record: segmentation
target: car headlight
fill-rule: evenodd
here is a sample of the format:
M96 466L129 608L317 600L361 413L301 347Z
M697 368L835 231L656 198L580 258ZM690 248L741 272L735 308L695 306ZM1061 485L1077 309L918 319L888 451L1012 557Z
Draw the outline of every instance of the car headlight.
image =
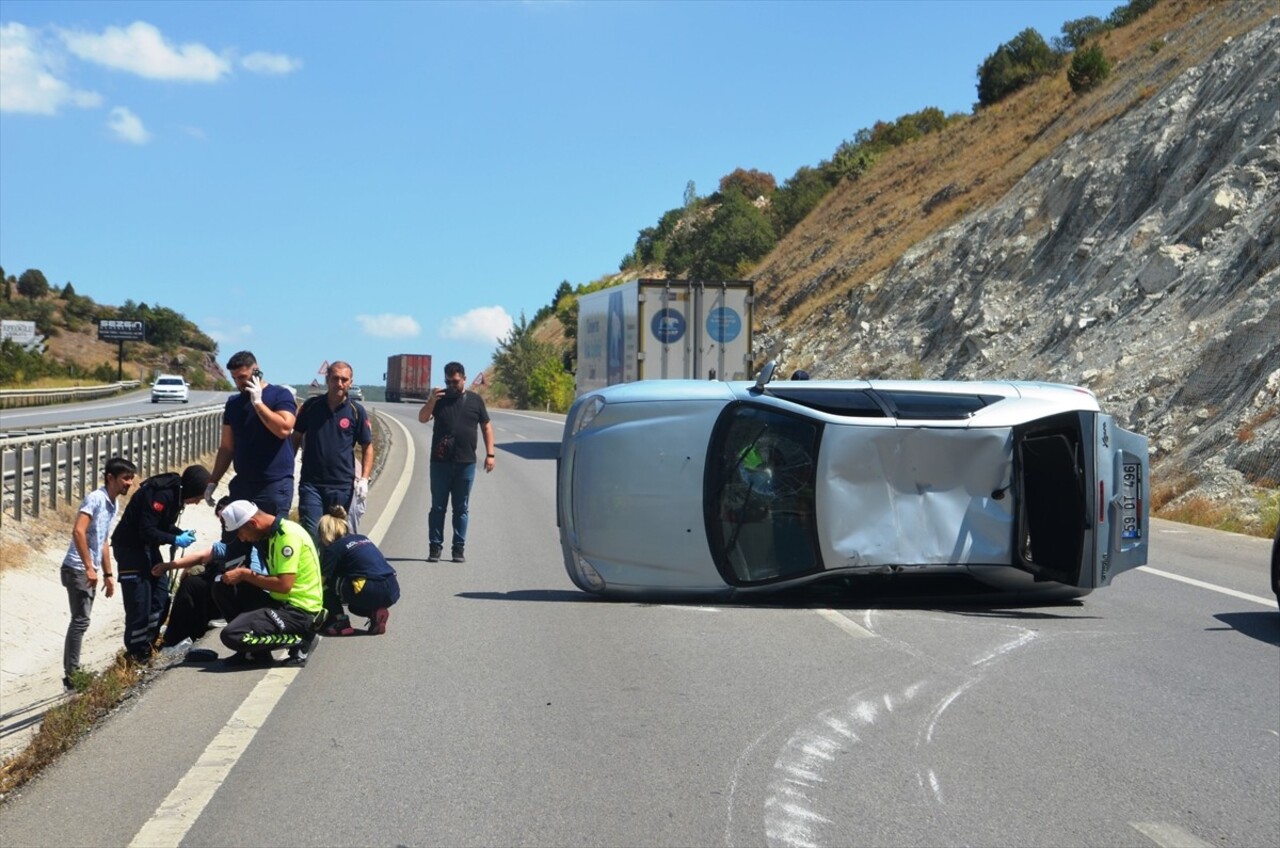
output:
M594 395L584 402L575 422L572 430L572 434L576 434L589 426L596 416L604 409L606 402L602 396Z

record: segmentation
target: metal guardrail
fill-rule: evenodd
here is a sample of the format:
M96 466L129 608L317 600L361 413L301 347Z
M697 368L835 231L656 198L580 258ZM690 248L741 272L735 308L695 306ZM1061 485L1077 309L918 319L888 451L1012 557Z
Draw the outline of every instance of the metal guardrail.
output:
M73 402L104 397L137 388L141 385L140 381L123 381L102 386L53 389L30 389L0 390L0 408L6 408L47 405L58 403Z
M0 469L3 481L0 490L0 521L11 518L21 521L26 514L38 518L42 508L56 509L59 503L77 505L85 494L101 484L101 471L109 457L119 456L132 460L139 470L139 479L176 467L215 451L220 443L223 411L221 406L112 423L106 422L70 430L0 437Z

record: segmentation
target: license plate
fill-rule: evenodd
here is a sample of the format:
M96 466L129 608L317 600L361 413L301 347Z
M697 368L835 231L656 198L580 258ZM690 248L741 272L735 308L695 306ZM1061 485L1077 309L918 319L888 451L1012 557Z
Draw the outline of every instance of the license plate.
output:
M1124 463L1122 467L1122 482L1119 494L1121 539L1137 539L1142 537L1141 516L1141 494L1142 484L1140 463Z

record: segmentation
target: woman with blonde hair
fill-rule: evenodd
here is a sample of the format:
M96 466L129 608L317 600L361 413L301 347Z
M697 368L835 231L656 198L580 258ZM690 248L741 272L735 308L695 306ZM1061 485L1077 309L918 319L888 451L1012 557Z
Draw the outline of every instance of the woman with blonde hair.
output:
M346 509L338 505L331 508L318 522L317 533L320 544L321 566L324 582L324 605L331 615L322 632L332 636L350 636L356 632L343 608L345 604L353 614L369 618L368 631L371 635L385 634L390 607L398 601L400 594L396 573L374 543L365 536L349 532Z

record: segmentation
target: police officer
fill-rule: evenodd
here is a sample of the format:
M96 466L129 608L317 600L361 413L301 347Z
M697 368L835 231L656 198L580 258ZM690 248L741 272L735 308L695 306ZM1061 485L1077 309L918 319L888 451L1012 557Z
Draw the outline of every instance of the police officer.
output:
M226 530L235 532L242 542L264 543L267 551L265 576L245 566L229 568L222 574L222 582L231 586L246 584L266 591L271 600L267 606L240 614L223 628L220 639L235 652L224 661L232 665L269 659L272 649L288 647L291 663L304 666L318 639L317 632L324 619L322 580L318 554L311 537L298 523L260 511L252 501L240 500L231 503L222 511L221 519Z
M185 505L199 503L209 480L209 471L201 465L191 465L180 474L164 473L147 478L130 500L111 538L111 546L116 562L125 608L124 644L130 656L141 663L150 659L169 605L168 577L153 574L153 567L163 562L159 546L167 545L185 548L195 541L195 531L183 531L176 525Z

